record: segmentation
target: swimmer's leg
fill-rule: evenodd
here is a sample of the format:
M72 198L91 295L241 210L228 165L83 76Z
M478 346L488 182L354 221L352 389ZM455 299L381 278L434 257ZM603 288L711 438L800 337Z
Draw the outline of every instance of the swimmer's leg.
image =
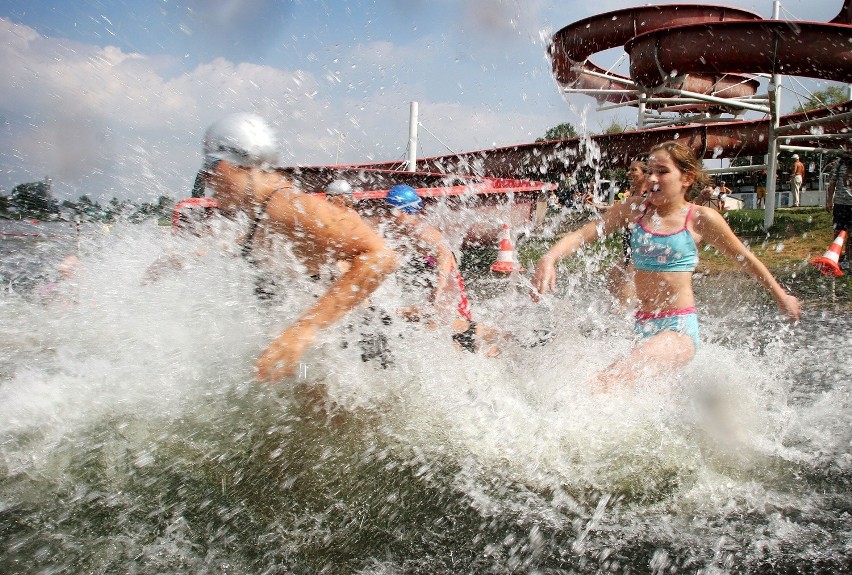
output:
M696 349L693 339L690 335L669 330L665 330L638 342L627 356L615 362L597 375L593 383L597 392L608 392L618 388L633 387L643 378L653 378L684 366L694 357Z
M476 353L477 349L476 333L477 325L475 322L458 319L453 323L453 332L452 339L459 348L472 353Z

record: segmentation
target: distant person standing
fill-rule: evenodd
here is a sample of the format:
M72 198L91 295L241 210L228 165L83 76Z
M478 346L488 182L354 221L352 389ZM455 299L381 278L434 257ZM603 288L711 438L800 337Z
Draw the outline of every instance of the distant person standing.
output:
M694 202L697 205L701 205L708 206L713 197L714 191L712 184L708 182L706 185L704 185L698 195L695 197Z
M758 209L763 208L765 204L767 175L764 169L758 177L756 183L756 200L755 207Z
M794 162L792 167L791 176L791 181L792 203L793 207L800 207L800 195L805 173L805 169L804 165L800 160L798 155L794 154L792 158Z
M731 193L731 189L727 187L726 182L721 180L718 190L719 211L724 212L726 208L726 201Z
M701 192L697 195L693 201L697 205L710 207L720 211L718 199L718 190L709 182L704 186L702 187Z
M629 189L623 193L622 200L626 200L630 197L644 194L644 187L646 179L646 170L647 168L645 162L637 159L631 162L627 171L627 176L629 183Z
M826 201L826 209L832 213L833 226L835 234L843 230L849 233L852 222L852 155L848 154L838 159L832 174L828 189ZM840 262L841 269L848 270L852 250L847 236L845 253Z
M354 208L355 202L352 186L345 180L339 179L331 182L327 187L325 191L327 200L340 206L351 209Z

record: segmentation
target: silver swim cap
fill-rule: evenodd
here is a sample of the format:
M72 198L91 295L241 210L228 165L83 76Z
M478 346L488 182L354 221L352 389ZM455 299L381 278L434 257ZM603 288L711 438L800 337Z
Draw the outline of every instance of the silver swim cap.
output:
M326 189L326 194L330 196L341 196L339 195L352 196L352 186L345 180L338 179L331 182Z
M278 160L277 140L273 131L264 119L254 114L248 113L235 113L219 120L209 127L204 137L203 148L205 156L205 165L217 160L223 160L241 167L254 167L266 164L275 165Z

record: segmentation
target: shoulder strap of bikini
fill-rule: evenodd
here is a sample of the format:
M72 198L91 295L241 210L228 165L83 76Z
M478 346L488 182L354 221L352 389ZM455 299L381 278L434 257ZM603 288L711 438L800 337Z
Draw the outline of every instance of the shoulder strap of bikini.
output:
M684 223L684 227L685 229L692 216L695 206L694 202L689 202L689 206L686 214Z

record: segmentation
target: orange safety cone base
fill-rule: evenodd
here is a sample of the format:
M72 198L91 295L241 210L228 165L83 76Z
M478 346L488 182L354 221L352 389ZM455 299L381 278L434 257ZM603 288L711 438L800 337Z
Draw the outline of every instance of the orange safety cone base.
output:
M823 256L810 260L810 263L818 268L820 272L826 275L833 275L836 277L844 276L837 262L832 259L827 258Z
M844 229L837 236L822 257L811 259L810 263L818 268L820 272L826 275L833 275L840 278L843 274L839 266L840 253L842 253L843 247L847 237L847 233Z
M523 272L523 268L513 262L509 261L497 261L491 266L490 270L494 272L505 273L512 273L516 271Z
M498 254L497 259L494 264L490 268L492 272L505 273L522 272L523 268L519 264L515 262L514 253L514 248L511 242L509 228L508 224L503 224L498 250Z

